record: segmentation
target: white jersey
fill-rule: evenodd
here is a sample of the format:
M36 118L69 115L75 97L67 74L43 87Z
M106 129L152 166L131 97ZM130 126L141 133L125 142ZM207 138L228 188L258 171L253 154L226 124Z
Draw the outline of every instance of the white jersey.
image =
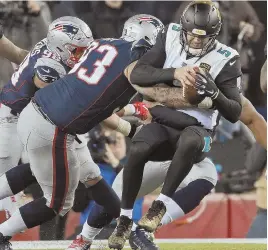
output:
M166 41L165 45L166 59L163 68L178 68L186 66L190 66L195 65L206 70L208 70L214 80L216 79L218 75L226 64L231 60L230 64L236 62L230 59L239 56L237 51L217 41L215 48L203 56L201 57L195 57L187 58L187 54L183 48L180 42L180 29L181 29L179 24L171 23L168 28L166 35ZM219 111L210 109L190 108L182 108L178 110L196 118L205 128L209 129L213 129L217 125L217 121L219 117Z

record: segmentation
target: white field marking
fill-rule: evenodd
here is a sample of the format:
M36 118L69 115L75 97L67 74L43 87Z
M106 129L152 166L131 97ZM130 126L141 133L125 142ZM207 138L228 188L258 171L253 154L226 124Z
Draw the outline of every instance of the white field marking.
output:
M221 238L223 239L156 239L155 241L157 244L162 243L182 243L186 244L207 243L216 243L239 244L239 243L246 244L267 244L267 240L265 239L227 239ZM68 247L71 243L71 241L12 241L12 246L15 250L18 249L44 249L42 250L49 249L64 249ZM96 240L93 245L92 249L104 249L107 245L107 240ZM126 248L130 248L128 247L126 246Z

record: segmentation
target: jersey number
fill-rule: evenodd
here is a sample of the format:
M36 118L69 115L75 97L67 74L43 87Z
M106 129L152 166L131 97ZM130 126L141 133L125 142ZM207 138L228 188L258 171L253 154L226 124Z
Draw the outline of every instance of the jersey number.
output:
M225 57L229 57L231 54L231 52L227 50L225 50L221 48L217 51L217 52L225 56Z
M69 74L74 73L76 72L77 78L85 82L89 85L97 85L102 78L105 74L107 70L108 66L109 68L113 62L118 54L116 48L110 45L106 44L99 46L99 42L93 42L89 48L85 51L83 55L80 59L79 61L69 73ZM100 60L96 60L94 64L93 63L94 68L92 72L88 74L88 69L80 66L86 60L88 56L92 51L95 51L103 55L102 59Z
M30 54L28 54L21 64L19 66L18 70L15 72L13 74L11 78L11 83L12 81L13 86L17 86L16 85L19 80L19 78L24 69L28 66L30 57Z

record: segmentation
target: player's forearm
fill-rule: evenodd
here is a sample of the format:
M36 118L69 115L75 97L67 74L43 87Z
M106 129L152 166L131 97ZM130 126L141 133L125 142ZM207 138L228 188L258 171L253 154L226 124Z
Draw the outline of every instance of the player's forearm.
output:
M124 120L117 115L116 114L112 114L109 118L105 119L102 123L103 124L109 128L113 130L115 130L125 135L125 136L129 136L132 132L132 128L131 124L127 121Z
M17 59L17 63L15 63L19 65L24 59L27 55L28 55L29 51L22 49L21 49L17 47L18 49L16 59Z
M218 96L213 102L214 105L218 110L223 117L229 121L233 123L237 122L239 119L242 109L241 101L239 95L234 99L229 99L220 91Z
M174 79L174 75L175 69L171 68L164 69L162 68L157 68L150 66L152 65L140 64L138 63L134 68L131 73L130 75L130 79L129 79L132 84L134 84L138 85L142 87L149 87L159 83L171 81Z
M259 114L251 103L247 98L242 95L241 94L242 108L242 112L240 117L240 121L244 123L252 132L257 142L262 145L266 150L267 148L267 124L264 118Z
M148 98L149 98L168 107L172 108L191 107L192 105L188 103L188 101L184 99L181 88L171 87L163 87L157 86L144 88L136 85L132 86L140 93Z
M261 145L267 150L267 124L263 117L260 115L258 115L258 118L253 120L250 124L247 124L247 126L252 132L257 142Z
M0 41L0 56L5 58L14 63L19 64L20 64L28 53L28 51L22 49L13 44L12 42L5 37L4 38L4 35Z
M116 114L112 114L112 115L103 121L102 124L113 130L116 130L118 126L119 122L121 118L117 115Z

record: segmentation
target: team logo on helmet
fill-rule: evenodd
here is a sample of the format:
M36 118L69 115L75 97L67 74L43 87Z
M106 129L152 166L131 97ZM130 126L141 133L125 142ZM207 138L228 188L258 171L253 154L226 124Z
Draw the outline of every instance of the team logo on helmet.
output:
M145 21L143 22L148 22L153 24L154 26L158 28L162 28L162 24L156 19L148 16L149 17L145 16L143 17L141 17L137 19L141 22Z
M51 30L56 30L61 31L67 34L70 38L71 39L73 39L76 34L78 33L79 29L79 28L74 26L70 24L56 24L54 28Z
M206 31L204 30L194 28L192 31L193 34L199 35L203 36L201 35L206 35Z

